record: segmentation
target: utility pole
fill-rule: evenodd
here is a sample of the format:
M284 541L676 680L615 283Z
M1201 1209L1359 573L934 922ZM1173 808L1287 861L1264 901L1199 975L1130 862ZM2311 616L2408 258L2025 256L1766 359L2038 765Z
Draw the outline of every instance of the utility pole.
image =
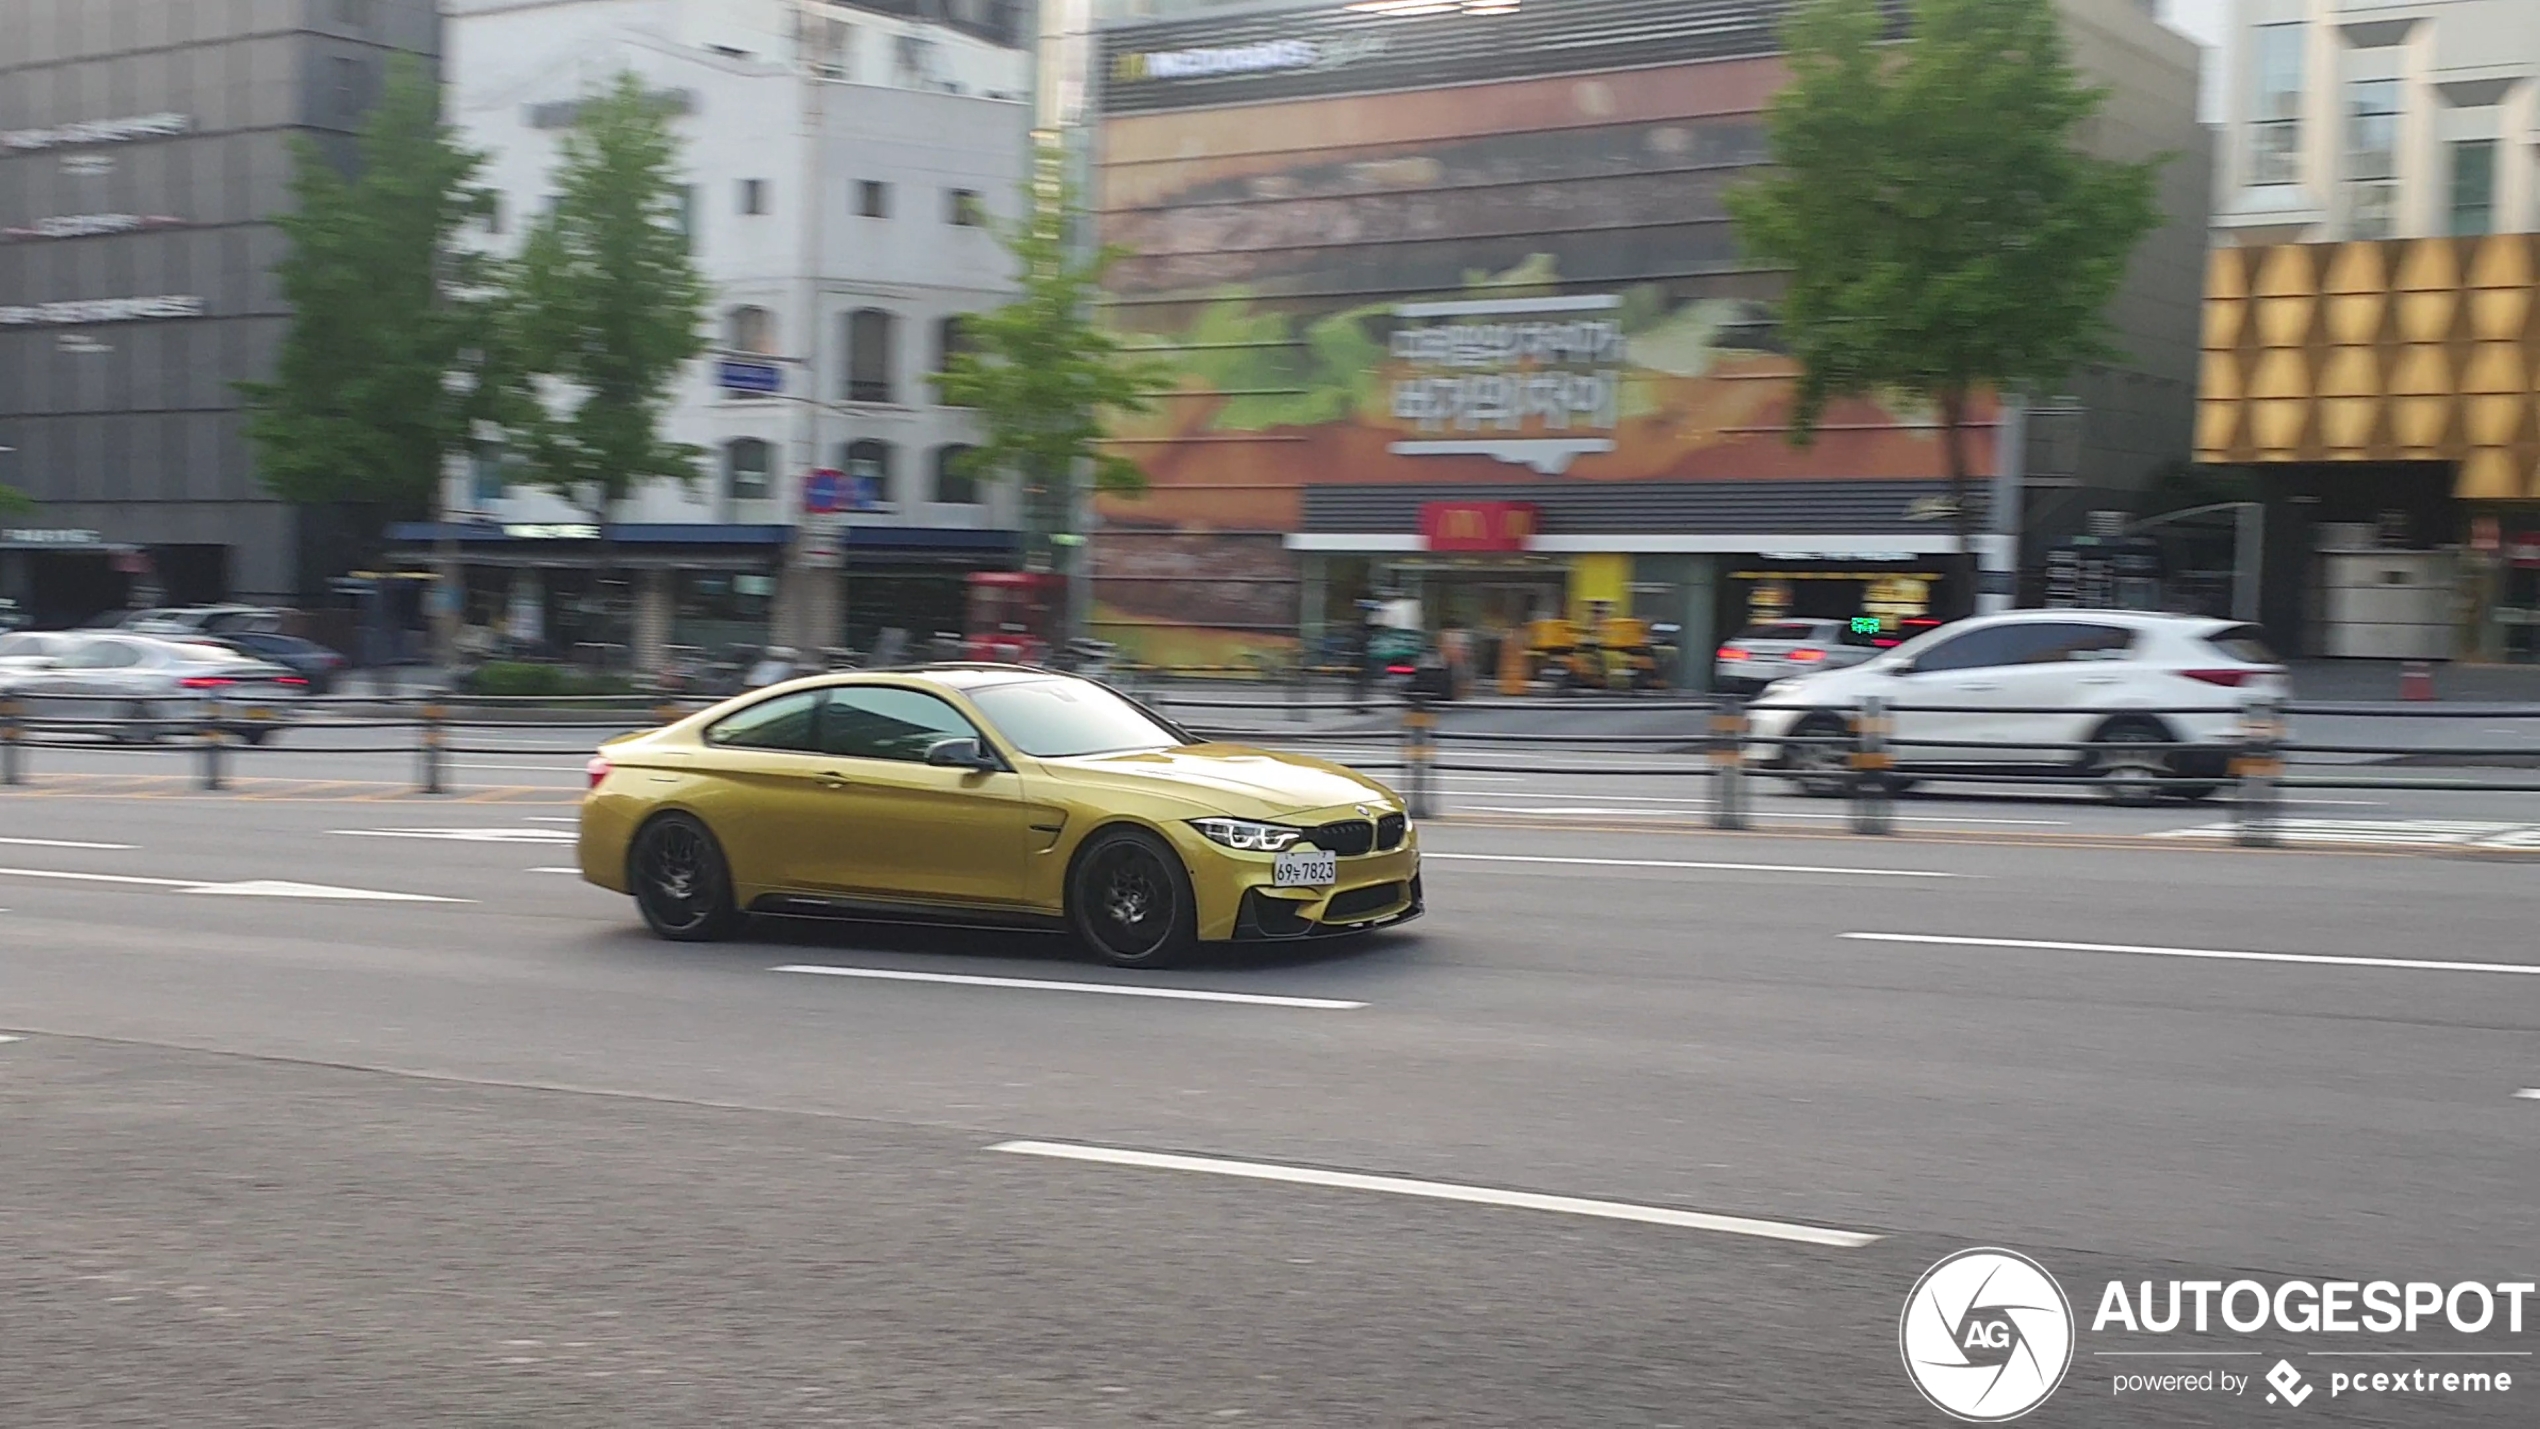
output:
M2000 398L1995 467L1989 513L1992 532L1990 543L1978 561L1979 585L1974 608L1978 615L1990 615L2011 609L2015 603L2022 525L2022 501L2025 478L2028 404L2025 394L2005 391Z

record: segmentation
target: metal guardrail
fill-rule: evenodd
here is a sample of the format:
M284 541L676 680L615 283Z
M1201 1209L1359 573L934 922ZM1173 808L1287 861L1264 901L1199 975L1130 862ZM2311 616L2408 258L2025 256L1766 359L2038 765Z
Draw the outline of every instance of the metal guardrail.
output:
M1869 699L1855 706L1771 706L1798 714L1787 733L1761 735L1740 700L1570 697L1559 701L1484 700L1447 703L1390 695L1375 707L1395 713L1385 727L1341 730L1194 728L1194 735L1248 743L1365 745L1390 737L1393 757L1342 760L1365 773L1398 775L1412 815L1430 819L1445 813L1441 774L1578 775L1710 780L1709 823L1725 830L1751 827L1756 777L1832 783L1850 810L1849 827L1866 834L1892 833L1898 785L1925 781L2018 787L2102 785L2111 753L2164 757L2191 750L2214 758L2209 771L2129 772L2123 793L2146 798L2174 790L2204 796L2230 790L2241 844L2272 846L2285 789L2540 792L2540 781L2370 777L2337 765L2310 765L2332 774L2295 774L2303 756L2540 756L2540 746L2425 746L2352 743L2298 744L2287 738L2287 716L2540 721L2540 707L2390 707L2257 701L2249 705L2111 709L2023 706L1914 706ZM343 711L310 730L407 732L406 740L324 745L326 754L412 754L420 793L449 793L451 756L521 755L522 749L470 742L471 730L633 730L666 724L720 700L634 696L334 696L291 701L291 712ZM226 701L208 700L179 718L47 717L41 706L85 697L0 694L0 785L25 782L34 750L115 747L172 736L194 755L200 788L225 789L242 756L244 712ZM2132 716L2229 715L2237 722L2228 742L2145 739L2020 742L2018 748L2071 756L2070 768L2035 773L1898 760L1899 752L1999 749L1998 741L1895 736L1897 714ZM1596 710L1699 714L1682 733L1533 733L1453 729L1441 713L1512 709L1574 716ZM1631 756L1666 750L1692 757L1617 764L1457 761L1456 749ZM1160 709L1278 711L1261 700L1193 699L1148 688L1139 697ZM1789 767L1793 750L1835 750L1841 758L1802 769ZM1795 733L1811 714L1842 725L1839 733ZM1361 701L1305 702L1298 710L1361 710ZM109 747L65 736L106 735Z

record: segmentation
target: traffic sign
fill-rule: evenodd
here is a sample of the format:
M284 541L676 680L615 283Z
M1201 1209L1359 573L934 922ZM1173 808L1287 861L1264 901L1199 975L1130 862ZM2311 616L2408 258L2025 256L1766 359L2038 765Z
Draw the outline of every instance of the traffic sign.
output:
M836 469L823 468L813 471L805 480L803 487L803 509L810 514L831 514L845 509L846 491L844 474Z

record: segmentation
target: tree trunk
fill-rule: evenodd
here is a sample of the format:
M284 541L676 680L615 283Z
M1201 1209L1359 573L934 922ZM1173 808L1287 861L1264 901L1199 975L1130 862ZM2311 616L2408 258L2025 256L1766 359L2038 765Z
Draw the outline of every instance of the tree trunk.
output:
M1975 610L1976 559L1972 544L1972 515L1968 498L1968 476L1965 444L1966 390L1953 388L1940 394L1938 402L1956 556L1947 587L1950 593L1941 615L1944 620L1961 619Z

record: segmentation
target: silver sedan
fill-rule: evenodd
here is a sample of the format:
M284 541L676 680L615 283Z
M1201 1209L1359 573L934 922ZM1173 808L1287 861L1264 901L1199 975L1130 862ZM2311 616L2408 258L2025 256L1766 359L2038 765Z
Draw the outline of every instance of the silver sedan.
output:
M290 718L292 708L307 695L307 681L290 670L213 645L108 632L71 632L57 638L64 644L11 673L8 692L24 700L30 720L58 727L95 729L118 739L149 741L171 733L197 733L216 726L251 743L263 743Z

